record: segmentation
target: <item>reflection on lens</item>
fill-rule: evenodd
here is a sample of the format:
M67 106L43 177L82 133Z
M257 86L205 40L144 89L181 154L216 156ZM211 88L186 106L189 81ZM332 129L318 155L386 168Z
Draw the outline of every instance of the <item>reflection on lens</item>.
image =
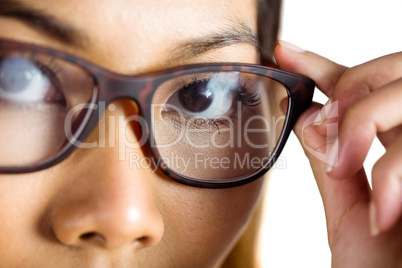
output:
M158 149L162 162L172 170L179 174L198 179L217 180L229 179L248 175L260 170L268 161L279 140L284 126L288 101L288 95L284 86L280 83L266 77L253 74L236 72L221 72L219 73L200 73L175 78L165 82L158 88L154 97L153 110L153 130L155 142L154 146Z
M65 61L42 54L4 49L0 53L0 162L0 166L15 167L34 164L49 159L59 152L66 143L66 136L64 128L64 123L66 115L71 108L79 104L88 102L91 98L94 84L92 78L81 68ZM73 123L78 124L78 118L83 118L77 114Z

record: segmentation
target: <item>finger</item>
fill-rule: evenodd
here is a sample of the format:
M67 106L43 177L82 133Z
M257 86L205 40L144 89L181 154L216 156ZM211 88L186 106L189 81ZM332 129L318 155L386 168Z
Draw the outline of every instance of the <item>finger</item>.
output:
M349 99L354 96L363 97L377 89L386 85L400 78L402 71L402 64L400 64L402 60L402 52L384 56L354 67L348 69L339 80L336 86L332 96L334 100Z
M321 125L325 123L327 119L337 117L338 122L341 122L348 108L355 103L377 89L382 87L400 78L402 71L402 52L393 54L378 58L368 62L348 69L344 73L333 90L330 98L332 102L327 104L321 112L321 120L315 124L317 125ZM395 135L390 135L391 137L385 136L379 138L385 144ZM335 107L332 103L336 103L336 111L332 111L329 106Z
M402 99L402 79L395 81L369 95L352 106L348 110L341 125L339 136L339 145L338 156L339 164L337 165L335 157L331 160L328 167L329 175L334 178L347 178L362 168L364 160L378 131L379 132L385 132L401 124L402 122L402 111L400 107ZM336 152L337 148L335 148L331 151Z
M337 84L339 79L347 69L347 67L337 64L329 60L314 53L300 49L289 43L282 41L280 41L275 49L275 57L280 67L284 70L306 76L314 80L317 86L323 93L329 97Z
M374 235L389 230L398 220L400 216L402 207L401 203L402 197L401 179L402 177L402 136L400 136L381 158L377 162L374 166L372 172L372 181L373 189L370 220L371 220L371 233Z
M381 133L377 133L377 136L381 142L384 147L387 148L392 144L395 139L401 135L402 135L402 125L400 126L398 126L386 132Z
M326 170L329 157L329 150L333 144L334 140L329 137L318 132L316 127L312 124L314 119L323 105L313 103L309 109L305 111L296 123L294 130L311 164L314 174L324 205L327 221L327 227L330 235L334 235L333 231L338 228L345 212L350 210L351 207L360 204L366 206L370 198L370 188L368 184L366 176L363 169L346 180L339 180L333 179L327 176Z

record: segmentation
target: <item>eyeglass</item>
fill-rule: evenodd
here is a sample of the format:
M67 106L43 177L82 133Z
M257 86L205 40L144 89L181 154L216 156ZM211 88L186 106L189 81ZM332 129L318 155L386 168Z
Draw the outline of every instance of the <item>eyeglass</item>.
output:
M98 124L113 101L124 98L134 101L139 113L125 119L124 123L128 128L137 126L141 135L136 144L142 153L130 158L131 163L138 164L145 157L168 177L180 183L203 188L225 188L243 185L260 177L270 169L278 158L297 118L311 104L315 83L308 78L273 68L241 63L213 63L182 66L135 76L117 74L71 54L35 45L0 39L0 173L9 174L34 172L51 167L65 159L77 148L91 148L99 145L85 141Z

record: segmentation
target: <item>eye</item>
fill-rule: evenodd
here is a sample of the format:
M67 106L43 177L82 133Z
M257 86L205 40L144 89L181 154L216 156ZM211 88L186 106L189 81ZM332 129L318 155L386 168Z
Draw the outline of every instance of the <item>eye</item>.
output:
M2 59L0 57L0 98L10 101L17 102L57 101L62 100L62 95L51 78L52 72L49 68L44 65L41 65L23 57L14 56L10 56Z
M209 81L204 80L202 81L197 81L187 85L178 91L178 99L183 108L184 108L191 112L195 113L205 111L212 103L214 98L214 94L211 90L207 88Z
M232 106L236 91L239 86L239 80L236 74L230 73L220 73L212 75L209 79L202 79L200 80L194 79L194 81L184 86L173 94L165 104L165 111L179 111L191 116L197 116L211 118L222 116L228 113Z

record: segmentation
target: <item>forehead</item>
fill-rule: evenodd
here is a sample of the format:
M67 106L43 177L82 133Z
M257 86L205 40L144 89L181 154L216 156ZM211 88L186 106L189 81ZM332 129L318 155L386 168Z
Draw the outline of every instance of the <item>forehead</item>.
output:
M159 35L170 33L179 33L184 34L191 30L193 35L197 34L201 35L210 29L231 21L241 21L248 24L255 31L255 25L256 5L255 0L137 0L60 0L56 1L52 0L43 0L37 1L27 2L31 5L49 11L55 15L69 21L72 24L92 30L96 33L101 34L108 30L113 29L116 33L121 32L135 34L135 38L142 38L146 35L152 35L154 39ZM197 31L194 31L195 26Z
M102 62L119 70L115 63L109 63L108 59L119 59L121 65L144 66L153 62L157 65L158 59L164 58L175 46L209 35L213 35L229 25L238 25L243 24L256 33L256 0L112 0L39 0L23 2L31 8L42 11L82 32L84 37L88 40L88 51L71 51L98 63ZM125 64L124 61L130 61L130 63Z

